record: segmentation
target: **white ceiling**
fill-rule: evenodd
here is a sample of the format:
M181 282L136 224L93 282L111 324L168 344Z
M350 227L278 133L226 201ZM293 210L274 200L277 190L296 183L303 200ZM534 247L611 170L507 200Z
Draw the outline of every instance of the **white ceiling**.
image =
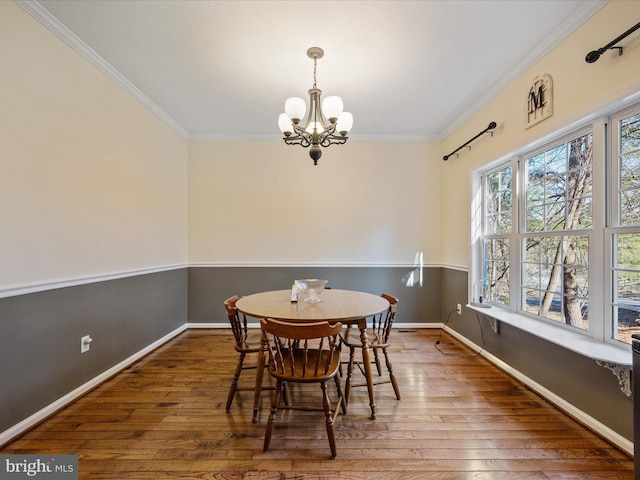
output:
M185 136L192 139L278 140L281 136L276 120L289 96L306 96L313 80L313 61L306 56L307 47L318 46L325 50L324 58L318 60L317 82L324 95L340 95L355 121L350 137L365 140L437 140L445 137L605 4L606 0L543 0L307 1L235 0L229 1L159 0L17 0L23 6ZM585 53L601 45L584 45Z

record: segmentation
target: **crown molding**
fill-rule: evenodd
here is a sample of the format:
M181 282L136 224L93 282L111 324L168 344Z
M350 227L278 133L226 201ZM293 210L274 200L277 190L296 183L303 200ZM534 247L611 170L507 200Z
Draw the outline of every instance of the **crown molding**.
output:
M439 135L383 135L361 134L350 134L349 139L355 142L408 142L406 143L415 142L440 142L443 138Z
M185 139L189 139L189 132L141 91L105 60L57 19L36 0L15 0L15 2L77 52L90 63L114 82L154 114Z
M258 142L281 141L278 133L249 135L239 134L192 134L155 103L57 19L36 0L16 0L14 1L83 57L184 138L190 141L231 142ZM537 62L548 53L609 2L609 0L598 0L596 1L586 1L576 10L575 14L528 55L514 68L504 73L492 87L486 90L463 112L454 116L455 120L450 123L447 129L436 135L413 135L385 136L365 134L352 134L348 137L354 142L441 142L481 110L484 106L515 81Z
M77 52L85 59L118 85L140 103L167 124L171 128L188 141L215 142L281 142L281 133L267 134L213 134L204 133L192 134L155 103L118 71L56 18L36 0L14 0L21 7ZM360 135L356 134L349 137L352 142L418 142L439 141L443 139L438 136L420 135L387 136L371 135L366 134Z
M281 141L281 137L279 133L269 134L212 134L203 133L199 134L191 134L187 137L189 141L206 142L269 142L276 143Z
M267 142L278 143L282 141L282 136L279 132L272 134L255 134L251 135L239 134L191 134L187 137L189 141L206 142ZM436 142L443 140L440 136L422 135L383 135L361 134L350 134L348 138L351 143L360 142Z
M598 0L596 1L585 1L563 25L548 36L545 42L540 43L537 47L519 62L517 66L502 74L492 86L476 97L478 99L462 112L439 136L441 140L445 139L481 110L486 105L539 61L608 3L611 0Z

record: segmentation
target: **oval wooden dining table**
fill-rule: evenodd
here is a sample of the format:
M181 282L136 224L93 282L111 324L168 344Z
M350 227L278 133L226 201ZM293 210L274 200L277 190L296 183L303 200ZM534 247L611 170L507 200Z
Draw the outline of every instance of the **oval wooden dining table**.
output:
M320 294L321 302L315 303L305 302L306 294L299 293L297 302L291 302L291 290L266 291L242 297L236 302L236 308L246 315L258 318L267 318L298 323L305 322L327 321L331 323L339 322L345 325L357 325L359 329L362 343L362 358L367 382L371 414L371 418L375 420L375 399L371 368L371 362L366 330L367 325L366 318L389 309L389 302L381 296L359 291L332 289L326 289ZM267 345L267 341L263 334L262 347L258 355L255 393L253 411L253 422L258 423L261 387L263 379L265 356Z

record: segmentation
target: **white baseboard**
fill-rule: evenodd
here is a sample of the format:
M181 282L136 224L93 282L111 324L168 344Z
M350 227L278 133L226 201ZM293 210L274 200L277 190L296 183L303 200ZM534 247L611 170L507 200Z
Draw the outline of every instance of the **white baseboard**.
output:
M0 446L4 445L46 418L69 404L110 378L126 368L133 363L181 333L187 329L187 325L185 324L156 341L82 385L15 425L0 434Z
M441 323L393 323L393 329L429 329L442 328L443 324ZM229 323L186 323L187 328L200 329L226 329L230 328ZM260 328L259 323L248 323L248 328Z
M187 323L186 326L189 329L229 329L230 327L229 323ZM249 325L247 326L253 328L253 325ZM257 323L255 327L258 327Z
M406 329L439 329L443 327L443 323L437 322L439 323L393 323L393 330Z
M0 446L4 445L46 418L72 402L160 346L186 330L190 328L198 329L211 328L218 329L229 328L227 323L187 323L99 375L0 434ZM571 416L633 457L633 442L623 437L584 412L491 354L483 350L477 345L448 326L444 326L444 330L469 347L480 354L493 364L518 380ZM416 323L404 324L393 324L396 329L412 328L417 329L430 328L443 328L443 323ZM255 324L251 328L259 326Z
M483 349L479 346L449 327L445 325L444 330L482 356L490 362L513 377L569 415L596 433L609 441L633 457L634 451L634 447L633 442L627 439L603 424L546 388Z

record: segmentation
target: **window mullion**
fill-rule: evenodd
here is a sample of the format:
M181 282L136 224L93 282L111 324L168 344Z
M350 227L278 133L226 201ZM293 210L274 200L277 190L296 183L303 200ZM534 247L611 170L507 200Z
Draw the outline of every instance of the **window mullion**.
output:
M606 204L606 180L607 176L606 167L607 144L606 137L606 118L599 118L593 123L592 190L592 216L593 225L589 237L589 291L588 295L589 307L589 331L594 339L602 341L608 338L606 332L611 309L606 307L607 289L610 268L606 267L609 255L606 254L605 229L607 211Z
M526 179L525 173L521 171L522 165L521 157L515 157L512 161L512 168L514 172L513 195L517 205L514 209L513 227L510 239L512 247L510 253L510 261L511 275L510 292L512 300L511 309L516 312L522 308L522 299L520 290L520 286L522 282L520 261L522 253L522 248L521 233L523 230L522 222L524 218L525 201L523 197L525 191L526 191L524 183Z

